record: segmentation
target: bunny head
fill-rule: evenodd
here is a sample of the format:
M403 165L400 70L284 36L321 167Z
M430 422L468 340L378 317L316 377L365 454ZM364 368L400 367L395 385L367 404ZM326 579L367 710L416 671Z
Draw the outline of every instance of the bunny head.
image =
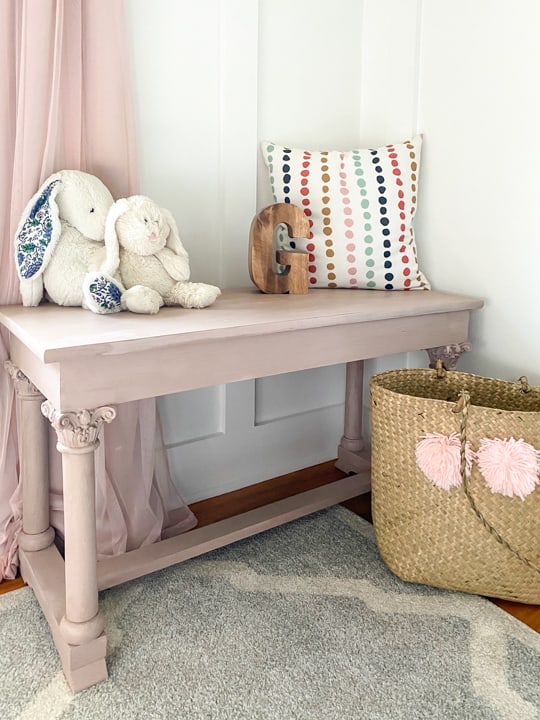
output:
M105 234L105 243L107 250L107 261L103 271L113 275L119 264L119 248L121 247L136 255L145 256L155 255L166 246L177 255L187 259L188 255L180 239L176 223L170 211L160 207L156 202L146 196L137 195L127 198L123 198L117 201L111 208L107 218Z
M58 212L59 218L77 229L83 236L96 241L103 241L107 214L114 201L109 189L96 177L90 174L78 171L63 171L59 173L61 185L57 197Z
M138 255L152 255L164 248L171 233L171 229L158 205L152 199L142 196L133 196L128 202L122 205L124 209L116 221L116 231L121 240L122 246L128 250Z

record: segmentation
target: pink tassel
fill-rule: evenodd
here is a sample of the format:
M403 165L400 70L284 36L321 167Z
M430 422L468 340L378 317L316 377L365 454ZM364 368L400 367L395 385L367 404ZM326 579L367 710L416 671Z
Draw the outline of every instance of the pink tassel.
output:
M458 433L454 432L449 436L438 433L427 433L416 445L416 461L419 468L430 481L439 488L447 490L460 485L462 481L460 469L460 452L461 442ZM473 456L469 443L466 443L466 474L470 475Z
M507 439L482 439L477 455L477 459L480 471L484 477L486 483L493 493L498 493L510 497L517 496L524 500L526 496L533 492L539 482L540 464L540 453L531 445L522 439L516 440L512 437Z

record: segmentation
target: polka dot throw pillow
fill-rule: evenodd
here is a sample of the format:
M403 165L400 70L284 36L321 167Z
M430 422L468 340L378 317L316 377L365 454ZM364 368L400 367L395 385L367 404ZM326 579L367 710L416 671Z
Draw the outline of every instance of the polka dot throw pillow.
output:
M285 246L307 251L309 255L309 282L311 287L382 289L389 290L430 289L429 283L418 267L417 254L413 225L416 208L421 142L421 135L409 141L373 149L359 149L347 151L311 151L287 147L266 141L261 144L264 159L268 169L275 202L291 203L302 208L308 217L311 231L308 238L291 240L283 233Z

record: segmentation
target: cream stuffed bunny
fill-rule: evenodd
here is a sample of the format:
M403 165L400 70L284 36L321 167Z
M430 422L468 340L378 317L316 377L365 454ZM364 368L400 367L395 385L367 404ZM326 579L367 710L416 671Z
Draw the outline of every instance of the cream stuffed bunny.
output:
M110 192L100 179L90 174L74 170L63 170L48 177L25 208L15 235L15 256L23 305L36 306L41 302L44 290L51 301L60 305L83 306L83 281L89 271L98 269L103 264L105 256L104 234L107 215L114 201Z
M115 201L109 212L106 223L105 240L107 259L98 274L88 274L84 284L84 292L87 306L96 313L111 312L107 299L110 294L120 293L121 307L135 313L156 314L163 305L190 308L203 308L212 304L222 292L217 286L190 281L189 257L180 239L176 224L170 211L161 208L148 197L137 195Z

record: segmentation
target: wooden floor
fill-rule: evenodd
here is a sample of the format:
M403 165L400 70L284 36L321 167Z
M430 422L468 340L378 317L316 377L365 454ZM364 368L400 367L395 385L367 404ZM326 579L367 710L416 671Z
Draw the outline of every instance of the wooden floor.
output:
M289 495L320 486L332 480L343 478L345 474L336 468L332 461L260 483L229 493L196 503L190 506L198 519L200 527L285 497ZM540 633L540 606L527 605L503 600L491 600L497 605ZM371 522L370 494L366 494L343 503L347 508ZM25 584L20 578L0 582L0 594L14 590Z

